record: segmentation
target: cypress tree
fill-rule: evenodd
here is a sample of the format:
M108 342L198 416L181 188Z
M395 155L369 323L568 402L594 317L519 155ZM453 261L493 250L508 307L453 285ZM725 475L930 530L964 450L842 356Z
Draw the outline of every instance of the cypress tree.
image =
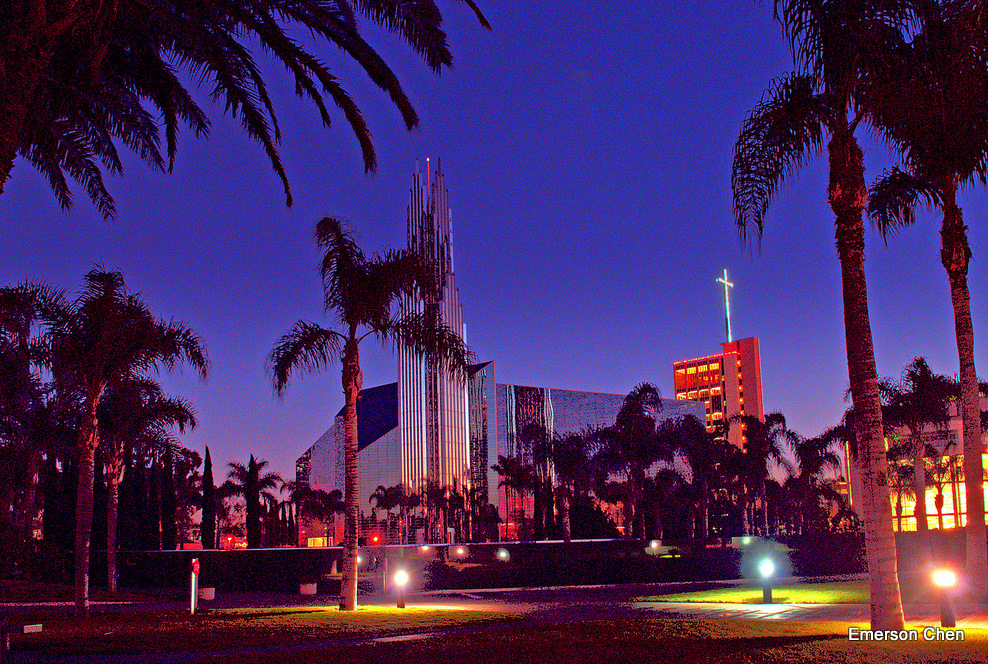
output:
M204 470L202 482L202 506L201 539L203 549L216 549L216 488L214 483L212 463L209 449L207 445L205 453Z
M260 493L258 482L259 472L255 458L251 454L249 463L244 494L246 505L246 535L248 548L261 548L261 516Z
M177 546L176 494L174 460L171 446L167 446L165 452L162 469L160 511L161 509L161 549L166 550L175 550Z

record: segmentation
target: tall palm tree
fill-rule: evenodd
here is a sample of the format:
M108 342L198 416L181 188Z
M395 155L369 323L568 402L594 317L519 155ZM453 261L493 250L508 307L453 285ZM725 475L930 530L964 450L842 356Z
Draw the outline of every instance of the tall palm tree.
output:
M740 454L736 456L737 472L741 483L742 499L742 527L746 535L753 533L756 501L762 505L762 525L763 535L767 535L768 525L768 512L766 508L765 483L770 477L770 468L773 463L788 469L789 463L784 453L784 447L794 439L794 435L787 427L785 418L780 412L766 414L763 420L750 415L736 415L731 418L731 423L741 425L745 432L745 442Z
M0 289L0 369L2 376L0 383L0 438L14 447L24 458L24 472L17 478L22 481L22 500L14 511L22 516L21 536L24 541L31 540L31 531L37 511L35 504L40 473L44 428L51 423L51 396L45 387L40 375L44 360L44 346L38 342L37 327L41 322L42 312L60 296L60 292L46 285L25 283Z
M691 529L690 536L696 535L702 541L709 537L710 529L710 507L714 491L721 483L721 479L724 471L723 465L732 446L726 439L726 431L720 436L711 435L706 429L705 425L694 416L690 415L674 420L674 431L677 437L675 448L682 455L690 469L689 478L691 490L698 516L695 523L696 527Z
M560 524L563 540L568 543L572 538L570 512L575 498L581 491L589 489L590 479L590 461L594 452L595 438L594 432L587 430L580 433L573 433L563 436L556 435L552 448L552 462L558 484L554 492L560 519Z
M356 401L362 386L359 352L360 343L371 335L383 342L400 343L423 355L434 357L439 367L464 377L470 352L461 338L438 320L434 311L394 313L401 297L415 298L422 294L434 294L441 288L434 277L434 271L412 252L394 251L368 259L338 219L326 217L316 225L316 241L326 251L319 266L324 290L324 310L336 318L337 329L327 329L309 321L300 321L278 341L270 356L274 388L283 395L293 374L302 371L317 371L337 361L342 365L342 384L345 397L344 414L344 452L346 513L344 531L343 575L340 603L341 610L354 610L356 606L356 563L359 510L358 499L358 454Z
M507 498L508 519L512 517L510 511L513 503L517 506L515 517L519 524L519 539L527 539L527 528L525 528L525 496L530 493L534 494L540 481L533 465L525 463L515 457L498 455L498 464L493 465L492 469L496 471L500 477L499 486L508 489Z
M115 140L124 144L155 169L170 169L175 160L179 124L186 124L196 135L208 134L209 120L185 87L184 80L209 81L212 99L224 101L226 111L237 118L250 138L261 145L284 186L287 204L291 205L291 191L278 149L281 132L266 82L250 48L256 43L293 77L297 95L314 103L325 127L332 122L328 104L337 106L355 132L368 172L377 166L370 133L359 107L341 85L331 66L305 49L293 35L307 31L320 42L335 46L358 64L374 84L389 95L410 130L419 120L396 75L361 35L360 19L385 28L410 46L436 74L453 62L435 0L409 3L403 0L293 0L199 0L192 11L187 3L173 0L149 3L140 1L36 3L19 0L0 6L0 118L0 194L19 153L45 175L64 208L72 203L65 174L80 182L105 218L116 214L113 199L104 186L103 169L113 174L123 171ZM159 114L164 125L167 159L160 153ZM486 28L491 28L472 0L465 0Z
M139 377L146 377L163 369L170 370L180 362L188 363L205 378L208 366L206 351L198 335L184 325L153 318L144 301L128 291L122 273L96 268L85 275L83 290L71 303L62 298L44 312L49 328L45 336L50 367L57 382L76 387L83 396L82 419L78 434L76 466L78 471L75 541L75 611L78 616L87 616L89 608L89 567L93 501L95 454L100 438L98 415L101 401L106 390Z
M885 71L886 86L896 89L895 102L876 106L876 121L899 154L905 170L886 171L873 186L869 214L886 236L915 221L914 209L919 203L938 209L943 215L941 230L941 261L948 277L953 312L960 370L964 468L968 521L966 532L967 578L983 595L988 593L988 552L985 545L986 534L979 394L974 354L974 335L967 278L972 253L967 237L967 228L956 199L959 188L977 183L985 184L988 173L988 73L985 66L988 40L984 32L982 3L959 1L917 3L917 31L910 43L902 48L896 66Z
M817 437L805 438L794 433L788 437L787 441L795 459L795 464L791 466L789 475L793 481L793 488L798 500L796 515L799 521L798 528L811 527L814 522L813 516L818 513L821 502L826 501L833 493L830 481L825 478L827 473L837 474L841 467L841 460L835 449L839 441L831 429Z
M379 485L369 498L369 502L374 505L374 510L384 510L386 514L387 531L390 532L390 525L391 511L400 507L403 496L400 492L400 485L389 487Z
M264 470L268 465L268 461L255 459L254 455L251 455L247 466L237 462L230 462L227 480L219 490L225 496L242 496L245 502L245 527L248 548L258 548L262 546L262 504L278 503L276 491L284 483L278 473Z
M662 406L658 389L650 383L640 383L627 395L618 413L615 424L600 431L601 446L596 455L599 462L611 472L624 473L627 493L623 505L626 539L631 539L636 531L641 538L644 532L640 527L635 531L637 514L645 479L651 466L660 460L672 462L673 449L666 439L658 434L655 416Z
M862 152L854 133L870 112L863 82L902 41L901 23L907 16L908 3L891 0L775 0L775 10L792 48L797 71L773 82L766 96L743 123L735 151L733 170L734 209L740 238L760 237L767 208L777 190L808 158L827 149L830 165L828 196L835 218L835 235L841 270L848 372L855 413L872 602L871 621L874 629L902 629L903 615L898 583L880 399L869 313L864 265L864 229L862 217L867 201Z
M147 377L134 377L108 387L100 403L101 441L104 447L104 472L107 489L107 569L108 589L114 593L117 589L117 569L116 560L119 489L126 458L143 437L152 436L172 427L177 427L183 434L186 428L194 429L197 424L192 406L187 401L165 396L157 382Z
M913 492L916 498L914 514L916 521L917 531L924 532L928 530L926 503L926 473L927 445L922 436L927 426L945 430L950 419L949 404L958 390L953 380L933 372L924 358L918 357L903 369L901 379L896 383L889 383L888 403L884 410L885 416L891 425L905 427L908 431L914 470L912 474L914 482Z

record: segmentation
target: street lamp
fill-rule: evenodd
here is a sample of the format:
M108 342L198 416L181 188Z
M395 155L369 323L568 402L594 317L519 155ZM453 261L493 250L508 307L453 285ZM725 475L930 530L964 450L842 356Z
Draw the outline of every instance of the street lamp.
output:
M941 627L948 628L956 628L956 617L950 592L952 588L956 586L957 579L956 575L951 569L941 568L934 571L932 577L933 583L937 586L940 605L941 623Z
M502 547L498 549L496 555L498 559L503 562L508 562L510 555L507 549Z
M773 604L772 591L772 577L775 572L775 563L769 558L765 558L759 565L758 570L763 580L763 603L768 604Z
M398 608L402 609L406 607L405 602L405 588L409 580L409 574L403 569L398 569L394 575L393 580L398 589L397 609Z

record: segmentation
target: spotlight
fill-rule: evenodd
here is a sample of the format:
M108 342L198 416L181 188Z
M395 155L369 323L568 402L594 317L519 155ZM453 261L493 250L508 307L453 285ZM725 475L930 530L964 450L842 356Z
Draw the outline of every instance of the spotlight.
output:
M763 604L773 604L772 591L772 577L775 571L775 564L771 559L765 558L759 565L758 570L763 579Z
M402 569L398 569L395 573L393 579L395 584L398 588L397 608L405 608L405 588L409 580L409 576L406 570Z
M957 577L954 571L946 568L935 569L932 575L933 582L937 587L937 593L939 597L941 618L941 627L948 628L952 628L956 627L956 619L955 612L951 595L951 591L956 585L957 581Z
M775 570L775 565L771 559L765 559L760 563L759 568L759 572L763 578L769 578L774 574Z
M510 555L507 549L502 547L503 548L499 548L496 555L499 560L506 562L510 559Z

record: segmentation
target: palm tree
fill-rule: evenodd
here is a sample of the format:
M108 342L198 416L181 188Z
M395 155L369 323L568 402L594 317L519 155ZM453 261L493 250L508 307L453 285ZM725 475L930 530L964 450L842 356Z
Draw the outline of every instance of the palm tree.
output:
M192 406L183 400L165 396L157 382L146 377L134 377L108 387L100 403L101 441L104 445L104 471L108 494L107 503L107 568L108 588L112 593L117 590L116 542L119 501L119 488L125 460L135 445L144 437L153 436L167 428L177 427L183 434L186 428L195 429L196 421Z
M901 21L905 18L908 3L889 0L775 0L775 10L790 42L798 71L773 82L765 98L744 122L735 150L733 176L735 217L742 242L752 233L760 238L767 209L777 189L811 156L826 149L830 166L828 198L835 217L835 235L841 270L848 371L855 412L872 602L871 622L874 629L902 629L903 617L898 583L881 409L864 270L864 231L862 215L867 202L862 153L854 133L870 111L862 82L902 40Z
M345 506L342 492L336 488L328 492L320 489L313 489L306 484L299 484L294 481L286 481L282 487L282 491L288 493L289 499L295 506L296 522L301 524L304 517L318 521L326 527L328 538L329 521L335 520L336 514L345 514Z
M31 531L37 511L35 507L43 447L44 428L51 423L50 395L41 381L40 371L45 362L43 346L37 342L36 327L41 322L41 314L61 294L47 285L26 283L0 289L0 369L2 376L0 383L0 440L5 440L24 457L24 472L17 479L22 481L22 501L13 511L22 515L21 537L26 542L31 540Z
M516 457L506 457L498 454L498 464L491 466L500 476L499 487L506 487L508 518L513 517L510 512L512 504L516 504L516 512L515 516L519 524L519 540L527 539L527 528L525 528L525 496L530 493L534 494L540 481L533 465L524 463Z
M644 481L651 466L661 460L671 462L673 451L667 439L659 435L654 415L661 409L661 399L657 388L649 383L640 383L625 398L614 425L600 431L601 446L595 455L601 465L610 471L624 473L626 486L626 499L622 501L623 505L626 539L632 539L636 531L642 538L644 531L640 527L636 530L636 516L641 498Z
M724 470L722 466L732 445L726 440L726 431L720 436L714 436L707 432L705 425L691 415L677 419L674 423L674 431L677 437L675 448L682 455L689 467L691 493L699 516L689 534L693 536L697 534L701 542L709 537L710 529L710 506L715 488L720 484Z
M817 437L805 438L794 433L789 436L787 441L795 459L795 464L791 466L789 475L793 481L793 488L798 500L796 515L798 520L798 530L814 526L814 515L819 513L821 503L830 500L837 500L831 481L824 477L828 472L836 474L841 467L841 460L835 450L839 440L833 429L829 429Z
M390 525L391 511L400 507L402 502L403 496L401 492L401 485L386 487L382 485L378 486L369 498L369 502L374 504L374 510L384 510L386 514L387 531L390 532Z
M594 431L586 430L580 433L573 433L563 436L556 436L552 448L552 462L558 484L555 490L555 494L563 540L568 543L572 538L570 513L575 498L582 492L589 490L591 478L590 468L596 437Z
M100 438L98 415L102 398L107 389L164 369L170 370L180 362L189 363L205 378L208 365L206 352L200 338L184 325L155 319L140 298L128 291L122 273L95 268L85 275L83 290L74 301L68 302L61 298L44 313L49 327L45 337L51 369L58 383L73 386L83 394L82 420L77 439L77 457L78 481L76 509L75 556L75 609L78 616L87 616L89 607L89 553L92 519L95 454Z
M186 76L201 83L210 81L212 99L222 100L231 116L238 116L247 136L261 145L284 186L287 204L291 205L291 191L278 149L281 132L266 83L249 45L258 44L293 76L297 95L314 103L325 126L331 125L328 103L338 106L360 142L366 170L375 170L376 157L366 119L327 64L302 47L292 35L307 31L319 41L336 46L361 67L373 83L387 93L411 130L419 120L396 75L361 35L359 18L383 27L406 42L436 74L453 62L442 26L443 17L434 0L410 3L399 0L340 2L257 0L200 0L191 12L185 2L122 0L112 3L70 2L43 8L32 2L5 3L0 20L0 100L0 194L18 154L31 162L49 181L63 208L72 204L65 173L81 184L106 219L115 216L114 200L104 186L102 168L113 174L123 171L114 141L120 141L157 170L170 169L175 160L179 124L186 124L197 136L208 133L210 121L185 87ZM164 125L168 162L159 151L158 115ZM472 0L463 0L472 8L483 26L491 28Z
M789 463L784 454L784 446L794 440L793 432L788 430L784 416L780 412L766 414L763 420L750 415L736 415L731 418L731 424L737 423L742 426L745 433L745 442L740 454L736 456L737 472L741 483L742 509L742 528L746 534L752 534L754 527L755 503L759 502L762 506L762 531L767 537L768 525L768 514L766 506L765 483L770 477L769 466L774 463L788 469Z
M885 416L891 425L905 427L909 432L909 440L914 470L912 474L914 482L913 493L917 497L914 514L918 531L923 532L928 530L926 506L926 472L927 445L922 435L926 427L930 426L941 429L946 428L950 418L949 403L957 392L956 386L950 378L933 373L925 359L919 356L903 369L901 381L889 384L888 404L884 410Z
M293 374L300 371L317 371L336 361L342 365L342 384L345 397L344 414L344 452L346 513L344 532L343 577L340 604L341 610L354 610L356 606L356 563L359 510L358 497L357 398L362 386L359 352L360 343L369 336L404 345L425 356L434 357L440 369L452 371L456 375L465 375L469 352L461 338L438 320L436 311L393 313L401 297L415 298L422 294L435 294L440 287L429 266L411 252L401 251L367 259L338 219L327 217L317 223L316 240L325 251L320 266L324 292L324 311L335 316L338 329L326 329L312 322L300 321L280 339L270 356L274 388L283 395Z
M885 103L876 107L876 121L901 157L905 170L886 171L874 187L868 213L886 236L915 221L914 209L920 202L940 210L943 215L941 230L941 261L948 275L960 369L964 469L968 520L966 532L967 576L982 595L988 592L988 553L985 546L986 533L978 382L974 354L974 335L967 278L971 252L962 213L956 199L958 188L977 183L986 184L988 155L988 73L984 65L988 42L983 31L981 2L917 2L917 32L908 46L903 48L896 66L886 71L887 86L895 89L895 104Z
M547 525L550 520L549 516L552 511L552 490L553 480L552 457L553 436L542 423L533 422L524 426L519 433L518 437L525 459L530 460L538 478L533 493L533 537L537 540L545 539L547 534Z
M259 548L262 544L262 501L266 504L279 502L275 492L283 482L279 474L275 472L263 472L269 462L265 460L257 460L251 455L247 466L237 462L230 462L227 480L219 490L225 497L242 496L245 502L245 527L248 548Z

